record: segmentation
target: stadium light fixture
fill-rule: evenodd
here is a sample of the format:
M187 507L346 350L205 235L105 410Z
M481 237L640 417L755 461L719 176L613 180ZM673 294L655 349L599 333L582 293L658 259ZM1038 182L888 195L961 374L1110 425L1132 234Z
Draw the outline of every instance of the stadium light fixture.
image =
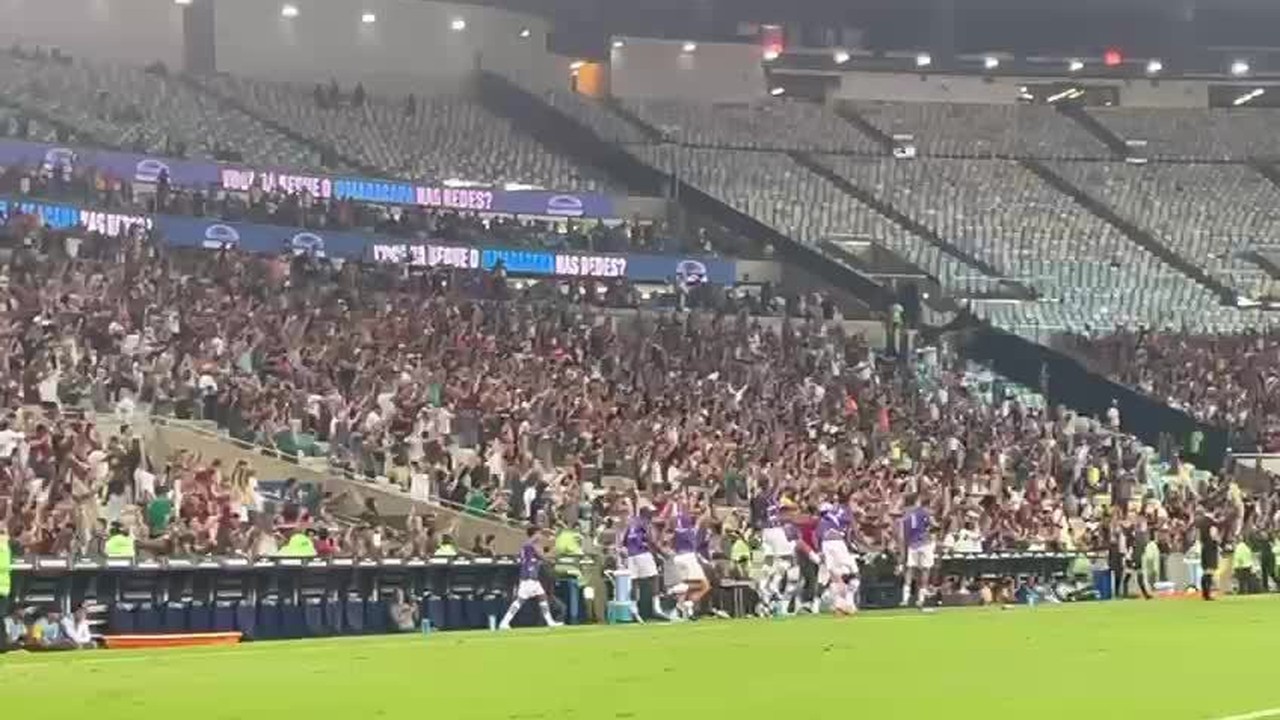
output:
M467 26L465 19L461 18L454 18L450 23L450 29L456 32L465 30Z
M775 97L783 95L785 92L785 88L780 86L775 86L770 89L769 94Z
M848 62L851 57L850 53L844 50L839 50L834 53L833 59L836 64L844 64Z
M1158 59L1153 59L1148 61L1146 68L1146 73L1149 75L1156 75L1163 71L1164 67L1162 61Z
M999 66L1000 62L999 58L992 56L985 56L983 60L984 69L991 70L995 69Z
M1077 72L1082 71L1085 65L1083 61L1079 59L1071 59L1068 64L1068 68L1070 72Z
M184 6L188 6L192 4L192 0L174 0L174 5Z
M290 4L286 4L282 6L280 13L283 18L296 18L299 14L299 9L294 5Z
M771 48L765 50L762 57L764 61L769 62L776 60L779 56L779 52L775 49Z
M682 48L682 52L687 53L691 53L695 52L697 48L697 44L691 41L683 42Z
M362 14L361 21L364 24L372 24L376 23L377 19L376 14L372 12L366 12Z
M1265 93L1264 88L1256 88L1239 96L1232 101L1232 106L1240 106L1248 103Z
M915 63L918 68L922 68L930 66L932 63L932 57L927 53L919 53L915 59Z
M615 39L612 43L612 49L620 49L625 46L625 42L620 39Z
M526 27L520 30L518 34L518 38L525 39L531 37L531 30Z
M1230 67L1231 74L1235 76L1240 76L1247 75L1251 70L1249 63L1243 60L1235 60Z

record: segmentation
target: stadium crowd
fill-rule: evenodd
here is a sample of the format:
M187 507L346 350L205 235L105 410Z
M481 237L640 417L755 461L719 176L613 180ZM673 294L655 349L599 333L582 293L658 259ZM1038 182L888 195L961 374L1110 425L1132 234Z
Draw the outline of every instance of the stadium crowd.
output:
M393 540L373 509L359 524L326 526L332 506L283 503L271 525L251 522L263 505L251 467L224 468L184 454L153 467L126 423L110 434L74 416L83 405L128 415L134 406L216 421L235 436L297 455L327 455L333 464L422 496L441 496L478 510L549 525L614 516L625 494L603 488L607 476L631 477L651 503L691 487L718 504L750 509L720 526L724 544L762 521L760 499L785 493L808 509L837 494L851 494L858 509L857 544L863 552L897 552L894 519L909 494L926 498L949 550L1106 548L1110 518L1146 516L1153 533L1171 549L1190 549L1197 514L1216 486L1194 488L1173 458L1152 458L1135 439L1060 409L1042 410L997 386L986 389L952 360L886 356L816 312L784 322L776 333L744 313L618 316L560 298L508 296L494 274L313 263L308 258L169 252L135 235L122 242L112 262L60 261L17 252L7 274L6 406L17 410L7 421L5 496L12 536L30 553L83 551L108 542L116 525L149 553L274 552L287 545L291 530L314 516L319 546L345 552L417 551L441 540L424 521ZM1272 516L1242 502L1220 508L1226 527L1269 531ZM21 409L34 404L62 412L46 416Z
M1272 394L1280 377L1280 345L1273 330L1231 334L1119 329L1112 333L1095 336L1072 335L1062 338L1063 346L1085 357L1101 371L1201 420L1227 428L1233 432L1233 446L1238 449L1256 448L1269 452L1280 450L1280 407Z
M767 520L769 502L784 497L808 516L835 498L852 498L856 550L875 558L903 555L898 522L913 497L927 508L944 551L1105 550L1130 563L1153 543L1162 551L1194 555L1202 523L1217 525L1227 541L1269 550L1280 507L1272 495L1248 497L1228 479L1196 480L1174 451L1152 451L1108 422L1049 407L941 352L894 355L848 333L824 300L790 302L777 329L756 317L771 301L715 302L708 313L616 313L636 304L626 283L546 283L515 290L503 273L335 263L304 255L253 257L236 252L170 251L139 226L118 234L41 228L38 217L15 211L6 218L1 400L9 411L0 428L0 499L10 536L22 553L277 554L300 546L320 554L415 555L486 550L490 540L461 538L418 515L397 529L365 497L308 497L293 483L269 499L251 466L232 467L182 451L167 459L149 457L129 421L137 410L214 421L233 437L294 455L320 457L357 477L525 524L583 527L606 550L620 544L616 519L642 503L666 520L677 506L718 507L711 546L733 566ZM256 186L243 193L172 186L163 174L151 193L94 168L37 165L0 168L0 195L71 201L124 213L167 213L322 229L362 229L406 237L544 247L665 250L674 248L657 226L559 224L312 197L307 191ZM941 278L968 284L974 275L959 253L937 246L776 153L774 143L730 154L692 126L716 123L684 107L639 108L679 120L692 139L677 173L803 240L816 241L851 222ZM1078 343L1121 380L1255 438L1271 431L1269 336L1203 337L1171 334L1118 335ZM965 219L964 205L987 201L981 178L1012 188L1025 173L1010 166L922 160L915 171L973 193L926 193L918 206L892 199L915 214L939 214L941 235L1014 236L1060 244L1062 226L1104 228L1057 191L1028 192L1009 208L1042 207L1031 233L1023 211ZM357 115L273 87L227 79L219 91L261 100L319 137L340 136ZM1094 277L1103 257L1118 269L1128 243L1110 231L1086 257L1066 256L1062 278ZM836 175L872 186L906 166L829 159ZM386 139L361 126L359 154L369 162L386 159ZM792 127L830 127L813 106L785 104ZM417 128L417 111L383 103L380 118L399 117L407 134ZM964 249L997 261L1009 248L976 242ZM849 146L804 148L847 151L865 141L842 124ZM108 426L91 422L84 408L119 416ZM951 124L937 107L912 122ZM1053 158L1052 138L1027 138ZM547 174L566 177L564 166L544 163ZM773 196L778 177L795 187ZM434 159L427 154L410 158L418 169ZM1008 124L994 115L979 130ZM950 203L936 213L928 197ZM1203 310L1199 289L1189 309Z
M660 224L634 222L613 224L568 218L558 222L536 219L420 207L404 207L313 196L307 188L264 187L260 176L245 193L218 187L183 187L170 184L166 173L162 173L157 183L138 193L131 180L91 166L78 165L53 167L44 162L0 166L0 194L17 200L42 199L72 203L117 213L162 214L214 218L231 222L249 222L315 230L361 230L395 237L469 244L490 243L503 246L605 252L712 252L712 246L702 235L689 243L678 241Z

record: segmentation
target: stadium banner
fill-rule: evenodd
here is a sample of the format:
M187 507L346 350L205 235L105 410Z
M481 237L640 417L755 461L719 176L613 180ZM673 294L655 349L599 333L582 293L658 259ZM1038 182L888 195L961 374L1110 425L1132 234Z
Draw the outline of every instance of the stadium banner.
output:
M259 168L124 152L101 150L16 140L0 140L0 166L93 167L130 182L154 183L166 172L172 185L184 187L206 187L216 185L235 191L247 191L255 185L265 188L283 188L288 191L307 190L314 196L383 204L410 205L486 213L576 218L608 219L616 217L613 197L598 193L580 193L540 190L508 190L497 188L458 188L381 179L306 173L285 169Z
M621 278L641 282L666 282L677 279L687 284L707 282L730 286L737 282L736 262L719 258L670 255L589 253L395 242L364 232L320 230L172 215L148 216L83 208L55 202L0 198L0 213L8 217L14 210L39 216L44 225L60 230L79 226L113 236L135 226L157 230L164 242L173 246L212 249L231 247L254 253L304 252L324 257L472 269L493 269L500 261L509 273L517 275L596 278L600 279Z
M308 253L323 257L358 259L364 255L366 245L375 239L372 235L357 232L320 230L179 216L160 215L155 217L155 227L167 244L177 247L194 247L210 249L234 248L253 253L278 254L283 252Z
M121 179L132 182L155 183L163 171L167 172L172 184L181 186L204 187L217 184L220 180L219 166L215 163L154 156L150 155L83 148L74 148L62 145L12 140L0 140L0 166L24 165L33 167L40 166L50 169L61 167L97 168Z
M82 226L88 230L110 235L122 234L133 227L153 228L153 220L147 216L127 213L120 213L79 207L43 201L34 201L0 198L0 214L8 218L16 212L38 216L44 226L56 229L64 229Z
M582 253L506 248L484 248L437 244L385 243L380 241L369 246L369 259L378 262L408 263L419 266L444 266L468 269L492 269L500 262L509 273L521 275L599 278L623 278L640 282L665 282L675 279L688 283L710 282L723 285L732 285L736 282L737 270L735 262L717 258L670 255Z
M596 193L571 193L541 190L511 190L480 188L459 188L366 178L309 174L228 166L221 169L221 183L224 188L235 191L246 191L255 186L266 188L281 187L290 191L305 189L315 197L344 199L381 204L408 205L483 213L535 216L606 219L616 217L612 197Z

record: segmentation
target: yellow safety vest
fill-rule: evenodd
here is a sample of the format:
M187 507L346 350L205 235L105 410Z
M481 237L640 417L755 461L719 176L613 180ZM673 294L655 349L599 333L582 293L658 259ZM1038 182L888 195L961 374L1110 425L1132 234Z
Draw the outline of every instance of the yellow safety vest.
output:
M304 533L293 533L285 547L281 549L280 555L288 557L315 557L316 555L314 544L310 537Z
M11 591L11 566L12 562L9 536L4 532L0 532L0 597L8 597Z
M132 558L136 557L135 543L133 538L128 535L113 535L106 541L104 549L107 557L122 558Z

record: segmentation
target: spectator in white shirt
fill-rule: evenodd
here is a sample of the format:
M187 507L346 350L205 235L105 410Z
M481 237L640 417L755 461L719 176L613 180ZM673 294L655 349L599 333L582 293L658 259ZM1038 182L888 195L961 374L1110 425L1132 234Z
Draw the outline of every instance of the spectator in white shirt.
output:
M76 649L91 649L95 647L87 617L87 607L82 604L75 610L73 614L62 618L61 623L65 640L74 645Z

